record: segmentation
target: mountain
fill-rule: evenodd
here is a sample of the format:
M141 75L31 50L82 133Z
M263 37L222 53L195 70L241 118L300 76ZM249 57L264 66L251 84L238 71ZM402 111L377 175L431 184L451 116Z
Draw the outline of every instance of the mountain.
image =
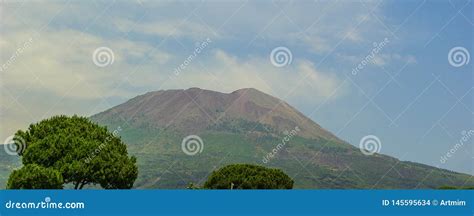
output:
M364 155L359 149L337 137L282 100L254 89L242 89L229 93L223 93L196 88L191 88L186 90L171 90L150 92L131 99L124 103L90 117L94 121L107 127L111 131L119 135L128 146L129 154L136 156L138 160L139 176L133 187L138 188L186 188L191 182L195 185L202 185L212 171L229 164L240 163L250 163L281 169L295 180L294 188L437 188L444 185L457 186L474 186L474 180L471 175L458 173L412 162L402 161L382 154ZM0 187L4 188L8 175L14 167L18 167L20 163L17 156L0 155ZM200 140L191 135L199 136Z
M261 124L270 126L280 132L297 126L301 129L300 136L310 138L339 139L332 134L283 101L252 88L238 90L228 94L196 88L192 88L185 90L172 90L151 92L137 97L121 105L115 107L92 117L99 122L108 122L112 119L118 120L117 118L128 121L130 125L138 126L146 124L151 127L160 128L170 128L177 132L192 134L193 133L200 133L213 128L217 129L227 122L236 120L248 122L257 122Z
M242 89L229 93L223 93L196 88L192 88L185 90L171 90L150 92L136 97L122 104L91 117L91 119L113 130L117 128L121 129L120 135L129 146L129 152L138 158L140 175L134 187L141 188L185 188L189 183L202 184L213 169L234 163L250 163L279 168L295 179L295 188L436 188L443 185L468 186L474 185L472 176L411 162L400 161L395 158L380 154L364 155L359 149L335 136L285 102L255 89ZM191 156L185 154L181 147L183 139L189 135L197 135L202 139L201 152Z
M19 157L15 155L10 155L6 153L7 152L3 150L4 146L0 144L0 189L4 189L6 186L7 181L10 174L14 169L17 169L21 167L21 162Z

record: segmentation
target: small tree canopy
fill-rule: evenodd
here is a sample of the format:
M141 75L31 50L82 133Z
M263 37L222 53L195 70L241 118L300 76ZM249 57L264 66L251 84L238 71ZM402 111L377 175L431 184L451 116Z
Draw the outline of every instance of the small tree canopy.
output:
M292 189L294 181L287 175L279 169L272 169L261 166L245 164L235 164L226 166L212 173L204 184L204 188L211 189Z
M20 169L13 171L8 180L7 185L7 189L63 189L63 180L62 176L60 172L52 168L46 168L39 166L35 164L28 164Z
M438 187L438 189L449 190L454 190L458 189L463 190L473 190L474 188L474 186L463 186L465 187L455 186L446 185Z
M138 175L138 170L135 157L129 157L126 146L119 137L115 136L104 127L102 127L84 117L72 116L73 117L61 116L56 116L31 125L30 125L27 131L19 131L15 134L25 143L19 143L24 145L21 152L17 152L22 156L23 165L36 164L43 167L52 168L60 172L65 184L73 183L75 189L80 189L89 184L98 184L102 187L108 189L124 189L131 188Z

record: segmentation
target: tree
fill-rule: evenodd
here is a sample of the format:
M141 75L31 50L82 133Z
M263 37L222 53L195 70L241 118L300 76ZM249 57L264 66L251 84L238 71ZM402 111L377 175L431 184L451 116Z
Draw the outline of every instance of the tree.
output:
M459 186L455 186L446 185L438 187L438 189L447 190L454 190L458 189L463 190L474 190L474 186L463 186L465 187Z
M7 189L63 189L63 180L62 176L60 172L52 168L46 168L39 166L35 164L30 164L25 166L18 170L13 171L8 180L7 185Z
M131 188L138 175L138 170L135 157L128 157L126 146L116 134L108 131L106 127L102 127L84 117L79 117L75 115L71 117L63 116L57 116L47 119L35 124L30 125L27 131L19 131L15 134L20 140L24 141L23 146L18 149L24 165L35 164L47 168L52 168L60 172L65 184L73 184L75 189L81 189L86 185L93 184L97 184L106 189L124 189Z
M294 181L287 175L279 169L272 169L260 166L247 164L237 164L226 166L212 173L204 184L204 188L211 189L292 189Z

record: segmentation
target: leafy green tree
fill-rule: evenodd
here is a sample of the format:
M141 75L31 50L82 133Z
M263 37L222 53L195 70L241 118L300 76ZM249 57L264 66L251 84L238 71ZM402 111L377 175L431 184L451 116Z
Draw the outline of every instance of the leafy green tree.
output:
M135 157L129 157L126 146L116 134L108 131L107 128L100 126L86 118L75 115L71 117L63 116L57 116L47 119L35 124L30 125L27 131L18 131L15 135L24 141L23 146L18 153L22 156L23 165L36 164L43 167L52 168L60 172L65 184L73 184L75 189L81 189L86 185L93 184L97 184L106 189L126 189L131 188L138 175L138 170Z
M63 180L62 176L60 172L52 168L46 168L39 166L35 164L30 164L25 166L18 170L13 171L8 180L7 185L7 189L63 189Z
M247 164L237 164L226 166L212 173L204 184L204 188L211 189L292 189L294 181L287 175L279 169L272 169L260 166Z

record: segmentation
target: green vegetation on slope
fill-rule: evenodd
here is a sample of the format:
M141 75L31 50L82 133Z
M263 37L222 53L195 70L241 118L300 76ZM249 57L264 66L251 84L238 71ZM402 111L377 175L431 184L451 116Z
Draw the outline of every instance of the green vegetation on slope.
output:
M334 140L318 139L311 139L295 136L266 164L262 162L262 158L282 141L284 134L276 133L265 133L248 129L248 122L239 123L233 122L224 125L233 125L237 128L214 128L198 134L202 139L204 148L202 153L192 156L186 155L181 149L181 142L186 135L171 131L145 127L131 127L101 122L111 128L122 127L121 137L129 144L129 153L136 156L140 172L135 187L142 188L186 188L191 183L201 186L213 171L230 164L256 164L280 169L294 179L294 188L437 188L441 185L474 185L474 180L467 175L410 162L404 162L388 156L377 154L370 156L363 155L359 150L351 145ZM265 127L257 125L257 128Z
M261 166L246 164L232 164L224 167L212 173L204 184L204 188L209 189L292 189L294 181L282 171L277 169L271 169Z
M12 171L21 167L21 162L19 157L15 155L10 155L6 153L3 149L0 149L0 189L5 188L6 188L6 184L9 176Z

